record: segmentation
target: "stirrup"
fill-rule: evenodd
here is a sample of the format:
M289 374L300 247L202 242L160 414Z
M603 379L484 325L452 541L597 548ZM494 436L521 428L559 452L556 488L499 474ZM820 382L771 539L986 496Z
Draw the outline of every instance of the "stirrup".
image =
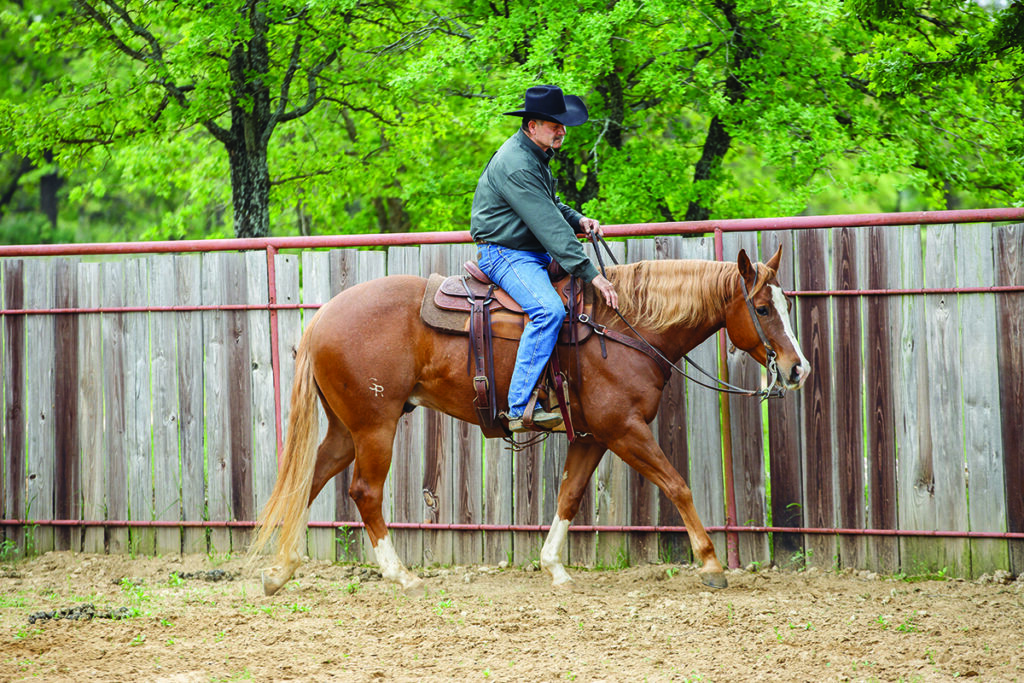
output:
M558 413L552 413L541 410L535 410L532 416L532 427L525 425L523 417L513 418L508 418L509 430L515 433L534 431L554 431L564 426L562 416Z

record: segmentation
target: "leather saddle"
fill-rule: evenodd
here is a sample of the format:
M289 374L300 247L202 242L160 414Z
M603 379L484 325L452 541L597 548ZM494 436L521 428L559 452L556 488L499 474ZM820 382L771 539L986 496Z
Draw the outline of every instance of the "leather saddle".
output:
M464 263L466 274L444 277L436 275L431 276L421 311L424 321L430 326L442 331L465 334L470 332L470 314L474 301L484 301L490 316L493 336L504 339L519 340L528 319L520 306L504 291L491 282L474 261ZM588 316L592 313L593 301L591 292L578 281L574 283L571 276L560 269L551 269L552 284L560 296L567 310L572 313L563 325L559 338L559 344L582 343L593 333L593 327L580 323L578 317L581 312ZM430 307L436 308L440 313L431 314Z
M441 331L469 335L469 359L467 369L472 379L476 395L474 403L483 433L487 436L509 438L511 434L501 420L495 388L492 337L520 340L527 318L521 307L505 292L493 284L474 261L463 264L467 274L445 277L433 275L429 278L421 309L421 316L426 324ZM593 306L592 290L559 268L549 270L553 285L565 304L567 317L559 336L559 343L578 345L591 336L595 328L582 322L590 319ZM553 355L545 376L551 378L551 392L558 400L566 433L572 441L574 435L568 411L566 376L558 366L558 353ZM532 415L532 402L525 417Z

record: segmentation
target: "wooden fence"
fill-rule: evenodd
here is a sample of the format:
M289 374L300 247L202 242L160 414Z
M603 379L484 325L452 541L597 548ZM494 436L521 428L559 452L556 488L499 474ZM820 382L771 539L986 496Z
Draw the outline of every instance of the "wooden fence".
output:
M764 258L783 244L782 284L798 293L792 319L814 372L804 390L764 404L750 398L727 398L737 519L728 521L723 464L723 400L713 392L675 377L666 390L654 433L693 489L698 510L725 561L728 523L761 530L736 532L733 557L743 564L776 562L969 576L1000 569L1024 572L1024 459L1020 429L1024 422L1024 293L999 287L1024 285L1024 227L969 224L724 234L724 257L733 260L741 247ZM244 550L250 531L247 526L267 499L276 477L277 442L266 251L141 256L0 259L3 292L2 371L3 419L0 503L4 547L37 552L58 549L119 553L230 552ZM385 502L385 519L408 526L393 531L398 552L409 565L529 562L538 559L544 526L552 520L566 445L564 436L512 453L502 441L483 439L477 428L421 408L401 420ZM428 245L376 251L348 249L278 253L273 258L285 423L295 347L314 306L357 282L393 273L454 273L475 253L472 245ZM568 560L571 564L609 566L690 557L685 533L655 529L681 526L680 517L655 489L609 453L601 463L574 524L615 528L571 533ZM345 472L323 491L312 507L307 553L316 558L366 561L372 557L360 528L315 523L358 521ZM715 258L712 236L637 239L614 245L628 259ZM729 381L748 386L761 382L762 370L748 356L728 352ZM703 367L719 367L717 335L691 355ZM417 527L421 523L498 526L496 530ZM826 534L814 530L831 528L883 532ZM831 290L872 290L856 297Z

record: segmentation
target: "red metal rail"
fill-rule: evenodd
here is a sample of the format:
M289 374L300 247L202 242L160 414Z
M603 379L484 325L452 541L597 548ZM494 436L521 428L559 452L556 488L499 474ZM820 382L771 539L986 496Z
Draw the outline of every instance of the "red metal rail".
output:
M708 532L747 533L793 533L829 535L904 537L926 537L1024 540L1024 532L987 532L967 531L865 529L759 526L727 525L705 526ZM146 521L124 520L34 520L0 519L0 526L46 526L66 528L75 527L146 528L225 528L251 529L256 525L254 521L235 520L225 521L176 521L160 520ZM539 524L410 523L389 522L389 529L446 531L527 532L548 532L551 525ZM687 533L686 526L625 525L571 525L568 531L608 533L628 532L645 533ZM312 528L363 528L365 523L356 521L309 521L308 526Z
M277 341L277 310L316 307L312 304L277 304L274 258L281 249L349 248L353 247L467 243L472 241L468 231L445 232L167 241L154 242L33 245L0 245L0 257L64 256L69 255L111 255L261 250L267 253L269 296L267 305L120 307L80 309L0 309L0 315L111 313L116 312L168 312L206 310L269 310L270 316L278 453L283 452L279 352ZM607 237L714 234L716 259L723 259L722 235L726 232L791 230L829 228L1024 221L1024 208L811 216L609 225L603 227ZM858 535L1022 539L1024 533L866 529L836 529L736 526L736 506L732 467L732 448L725 428L724 457L727 506L727 525L706 528L727 534L728 566L738 567L738 532ZM98 526L121 527L227 527L252 528L254 521L135 521L29 520L3 519L0 526L37 525L67 527ZM1021 292L1023 287L1006 287L887 290L831 290L795 292L800 296L862 296L918 294ZM408 529L499 531L547 531L547 525L432 524L392 523L391 528ZM636 532L685 532L685 527L629 526L578 526L570 527L575 531ZM359 522L310 522L311 527L363 527ZM721 358L725 357L725 339L721 338ZM728 404L723 407L727 420Z

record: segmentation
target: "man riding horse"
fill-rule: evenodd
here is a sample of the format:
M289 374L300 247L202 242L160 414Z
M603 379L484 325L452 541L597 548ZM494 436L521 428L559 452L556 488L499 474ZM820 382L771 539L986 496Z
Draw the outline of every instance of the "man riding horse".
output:
M506 114L523 118L521 126L494 154L479 178L472 207L471 234L479 248L478 263L487 276L508 293L529 316L519 345L509 391L507 416L511 432L527 431L522 421L525 409L551 355L567 312L560 297L551 284L547 269L552 260L568 272L592 284L601 293L609 307L618 308L618 297L612 284L591 264L575 234L579 232L603 234L599 221L584 216L562 202L555 193L555 182L548 163L562 144L568 128L588 121L587 108L579 96L565 95L558 86L533 86L526 91L523 109ZM549 429L561 425L560 414L537 409L532 416L532 424Z

